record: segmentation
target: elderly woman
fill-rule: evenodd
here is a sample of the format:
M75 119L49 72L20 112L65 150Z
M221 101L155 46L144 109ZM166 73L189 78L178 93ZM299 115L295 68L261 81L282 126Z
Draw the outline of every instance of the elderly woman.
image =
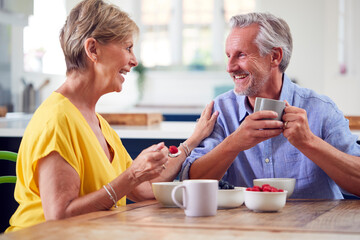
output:
M60 34L60 41L65 57L67 69L67 78L63 85L49 96L36 111L25 132L20 146L17 164L17 174L18 178L15 190L15 197L20 205L12 217L7 232L27 227L47 220L60 219L100 210L106 210L118 205L126 205L126 197L134 201L138 201L154 198L151 186L151 181L171 181L176 177L187 154L211 133L217 117L217 112L212 114L213 102L206 107L192 135L180 147L182 154L168 161L168 150L164 143L154 145L142 151L133 162L117 134L103 118L95 112L95 105L101 96L112 91L121 92L125 76L137 63L133 50L133 36L138 33L138 28L128 15L113 5L107 4L100 0L85 0L77 5L70 13Z

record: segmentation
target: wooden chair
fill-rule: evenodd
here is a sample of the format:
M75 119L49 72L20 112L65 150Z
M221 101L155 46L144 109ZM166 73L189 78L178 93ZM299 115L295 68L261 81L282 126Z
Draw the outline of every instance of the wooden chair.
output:
M6 160L14 162L16 162L17 158L17 153L12 152L8 151L0 151L0 160ZM0 176L0 184L5 183L16 183L17 177L15 176Z

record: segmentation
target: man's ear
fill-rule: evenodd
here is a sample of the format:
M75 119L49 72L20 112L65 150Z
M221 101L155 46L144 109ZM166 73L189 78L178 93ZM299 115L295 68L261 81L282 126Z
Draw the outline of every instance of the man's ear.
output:
M98 58L97 51L98 42L93 38L88 38L87 40L86 38L84 45L85 51L89 59L93 62L97 62Z
M271 64L274 66L279 66L282 60L283 56L283 52L282 48L278 47L274 48L273 47L271 54Z

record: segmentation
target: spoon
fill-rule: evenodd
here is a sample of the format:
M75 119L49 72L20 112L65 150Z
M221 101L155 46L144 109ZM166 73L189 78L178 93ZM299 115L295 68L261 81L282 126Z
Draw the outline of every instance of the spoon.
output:
M180 155L181 153L181 152L177 147L172 145L173 146L169 146L169 151L168 156L172 158L174 158Z

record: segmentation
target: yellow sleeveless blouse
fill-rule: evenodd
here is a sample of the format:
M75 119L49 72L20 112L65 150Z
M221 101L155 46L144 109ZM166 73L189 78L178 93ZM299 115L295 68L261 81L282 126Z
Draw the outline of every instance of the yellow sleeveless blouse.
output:
M10 219L10 226L5 232L17 230L37 224L45 221L39 190L35 180L35 171L37 166L38 160L46 156L53 151L57 152L75 169L79 176L81 183L79 197L98 190L111 181L132 165L132 160L123 145L118 135L102 117L98 113L97 115L100 122L102 132L108 143L114 151L114 158L111 164L106 156L94 133L78 109L65 97L59 93L53 92L49 98L44 101L34 114L25 131L19 148L16 168L17 180L14 195L19 207ZM126 205L126 196L118 201L118 205Z

